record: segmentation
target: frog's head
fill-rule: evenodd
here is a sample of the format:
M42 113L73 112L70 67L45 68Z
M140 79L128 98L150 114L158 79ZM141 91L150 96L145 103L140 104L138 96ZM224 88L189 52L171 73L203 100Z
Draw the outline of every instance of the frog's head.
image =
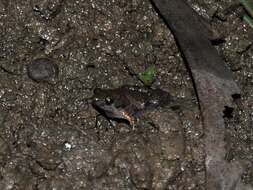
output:
M94 94L92 100L92 104L93 106L96 110L110 118L122 119L126 119L125 113L125 109L124 109L127 105L127 101L120 93L115 91L111 89L103 89L97 88L94 90Z

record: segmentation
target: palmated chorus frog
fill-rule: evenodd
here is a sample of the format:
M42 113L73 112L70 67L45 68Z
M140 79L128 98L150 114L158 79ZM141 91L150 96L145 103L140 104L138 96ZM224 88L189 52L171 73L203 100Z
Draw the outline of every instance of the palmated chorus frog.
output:
M92 104L94 108L102 114L111 119L122 120L128 121L130 125L135 126L137 117L147 109L154 109L160 106L165 106L169 104L174 98L167 92L160 89L149 89L144 87L132 86L127 85L114 89L104 89L96 88L94 91L94 95L92 99Z

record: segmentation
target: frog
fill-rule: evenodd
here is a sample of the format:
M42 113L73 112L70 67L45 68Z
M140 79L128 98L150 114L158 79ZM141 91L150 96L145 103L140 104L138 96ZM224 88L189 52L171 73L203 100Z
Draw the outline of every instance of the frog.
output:
M151 110L156 108L160 106L165 106L170 104L175 98L168 93L168 92L161 89L153 89L145 87L136 86L128 85L123 85L123 86L113 89L94 88L94 94L92 98L92 104L95 109L100 113L106 117L112 120L124 121L131 125L132 127L136 127L138 119L146 110Z

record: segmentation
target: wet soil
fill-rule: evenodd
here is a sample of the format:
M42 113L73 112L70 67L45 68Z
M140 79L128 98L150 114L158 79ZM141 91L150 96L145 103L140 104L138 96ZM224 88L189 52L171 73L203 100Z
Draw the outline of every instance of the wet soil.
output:
M204 189L205 181L205 173L204 160L205 156L203 140L204 132L192 83L174 39L169 30L158 16L148 0L117 0L113 1L95 0L86 1L82 0L22 0L1 0L0 5L0 175L0 189L5 190L20 189L35 190L124 189ZM241 99L235 103L235 108L232 117L226 118L227 161L239 160L246 169L242 177L244 183L253 185L253 87L253 49L252 44L253 30L241 18L242 8L232 0L208 1L193 0L189 1L196 11L208 20L213 28L223 36L225 42L216 46L227 65L233 72L234 77L242 90ZM156 64L156 80L152 87L162 89L185 101L180 101L180 108L176 110L169 107L161 108L146 113L143 125L134 130L125 123L113 124L94 110L89 101L94 88L115 88L125 85L143 85L130 72L141 73L151 64ZM31 67L31 63L36 65L40 59L50 60L45 66Z

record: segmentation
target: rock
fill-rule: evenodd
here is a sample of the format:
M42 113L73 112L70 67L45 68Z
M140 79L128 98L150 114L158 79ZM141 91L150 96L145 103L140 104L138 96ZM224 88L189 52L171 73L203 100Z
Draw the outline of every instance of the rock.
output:
M48 81L54 78L58 75L58 68L56 64L51 59L47 58L39 58L34 60L27 66L27 68L28 76L33 80L37 82Z

